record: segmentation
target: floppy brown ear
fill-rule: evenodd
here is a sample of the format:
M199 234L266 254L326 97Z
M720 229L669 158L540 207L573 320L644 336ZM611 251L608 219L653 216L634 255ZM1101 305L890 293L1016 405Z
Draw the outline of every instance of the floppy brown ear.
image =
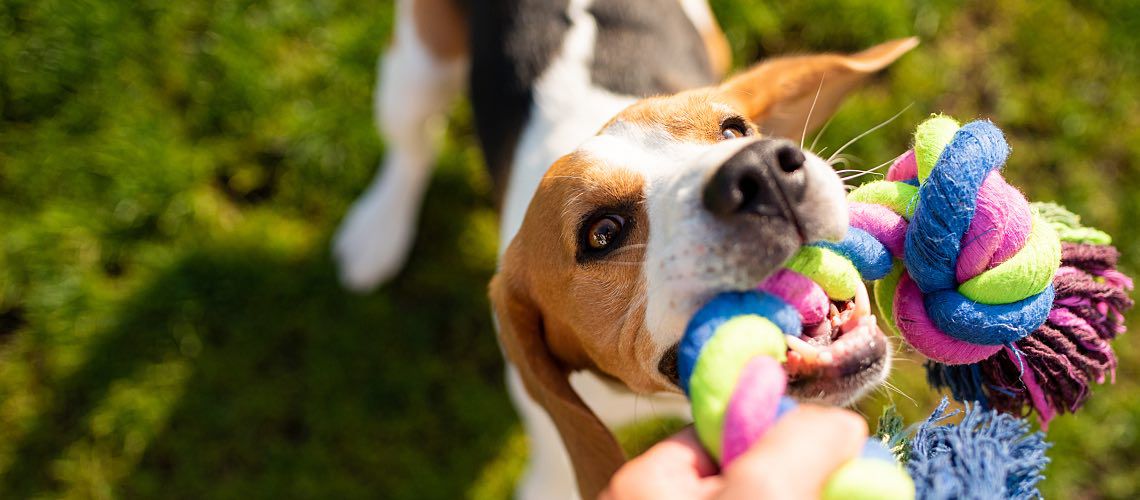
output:
M558 430L573 465L581 498L595 498L605 488L613 474L625 461L624 454L611 432L585 404L569 383L568 372L551 353L547 346L541 315L526 293L506 275L499 273L490 283L490 296L498 323L499 339L510 362L515 365L528 392L549 414Z
M764 133L791 138L800 137L804 132L806 123L808 133L823 124L838 108L846 94L872 73L881 70L918 44L918 38L912 37L887 42L851 55L829 54L783 57L764 62L724 82L720 88L727 98L739 104Z

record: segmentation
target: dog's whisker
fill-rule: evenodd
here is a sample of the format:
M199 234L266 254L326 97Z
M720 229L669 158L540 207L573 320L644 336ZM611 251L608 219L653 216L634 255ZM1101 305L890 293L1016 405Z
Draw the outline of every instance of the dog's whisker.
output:
M845 173L858 172L877 172L887 165L893 162L895 160L893 159L878 165L874 167L867 169L852 169L836 171L837 174Z
M882 384L886 389L893 391L904 398L908 400L916 407L918 407L918 403L916 400L905 393L903 391L886 380L884 380Z
M799 146L802 150L803 148L807 130L810 123L811 117L818 100L824 81L824 76L821 76L821 80L814 97L803 127Z
M885 174L878 171L895 160L893 159L866 170L854 169L848 169L836 171L837 174L852 173L857 174L855 175L841 176L841 181L845 182L867 175L873 175L881 177L885 177Z
M886 161L868 170L873 171L877 171L891 164L895 161L895 157L891 159Z
M845 176L841 176L840 179L844 182L862 177L868 175L876 176L880 177L884 177L884 174L876 172L871 172L861 172L853 175Z
M640 250L644 250L648 245L644 243L639 243L635 244L631 244L625 245L613 251L609 255L610 257L623 253L631 251Z
M849 164L855 161L859 160L859 158L852 155L846 154L840 154L833 157L834 159L828 161L829 165L834 166L838 164Z
M853 169L844 169L835 171L836 174L848 174L852 173L867 174L875 174L884 175L875 170Z
M869 176L880 179L884 177L884 174L879 173L875 172L862 172L864 173L859 173L843 176L840 177L841 181L846 182L862 178L863 177Z
M914 103L908 105L903 109L890 118L853 138L838 149L828 160L829 161L850 146L859 140L874 132L890 123L907 111Z
M615 250L608 255L607 258L611 258L619 256L627 253L639 251L644 251L645 244L638 247L626 247ZM620 260L616 262L621 262Z
M636 250L641 249L647 247L648 244L640 243L638 244L632 244L626 245L612 252L610 255L614 255L625 251Z
M571 198L570 198L568 204L567 202L563 211L563 215L568 217L571 207L575 206L578 201L586 192L586 190L582 190ZM569 178L577 178L579 177L564 176L562 177Z
M879 173L879 170L895 161L893 158L876 166L869 169L863 170L859 170L837 171L837 173L862 172L863 173Z
M914 402L914 400L908 396L896 386L888 380L884 380L882 383L882 387L889 391L900 395Z
M898 343L898 344L894 346L893 357L894 361L916 362L915 360L905 357L899 357L907 351L906 345L902 343Z
M826 131L834 119L835 115L831 115L828 119L817 133L808 149L810 151L814 151L816 145L819 140ZM822 155L823 151L822 150L816 155Z
M904 363L915 364L920 364L920 362L916 360L907 358L902 355L908 352L904 349L895 351L892 362Z

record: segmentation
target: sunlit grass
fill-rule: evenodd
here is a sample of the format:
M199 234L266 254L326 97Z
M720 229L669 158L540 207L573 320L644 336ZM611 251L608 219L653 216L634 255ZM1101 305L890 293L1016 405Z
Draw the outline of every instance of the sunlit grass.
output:
M428 194L413 261L393 283L368 296L349 295L337 285L327 240L349 202L363 189L383 154L370 109L376 59L391 29L392 3L380 0L248 3L10 0L0 10L0 486L0 497L108 497L503 498L523 468L526 444L503 388L500 354L493 337L485 286L494 268L497 226L492 191L472 135L469 107L454 110L433 186ZM1014 152L1006 174L1035 200L1058 200L1117 237L1126 271L1140 270L1140 176L1140 8L1127 1L1094 1L1077 9L1059 0L1021 0L975 3L844 0L824 2L713 2L740 64L778 53L826 50L854 51L892 37L919 35L924 44L853 96L818 142L831 150L910 105L895 122L851 145L852 168L871 168L907 148L909 131L930 111L993 119L1008 133ZM1135 343L1130 334L1117 342L1121 363L1115 386L1098 387L1086 410L1053 422L1046 496L1128 498L1140 491L1140 406ZM898 361L893 383L910 398L882 391L859 408L873 419L889 400L911 421L927 415L936 398L922 380L921 365L912 358ZM641 449L676 426L649 420L621 433L628 448Z

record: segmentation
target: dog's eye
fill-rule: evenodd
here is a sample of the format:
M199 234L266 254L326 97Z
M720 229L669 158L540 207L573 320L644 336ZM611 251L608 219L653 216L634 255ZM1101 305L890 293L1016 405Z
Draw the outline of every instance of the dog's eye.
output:
M616 241L622 230L625 223L625 218L621 216L612 214L608 214L600 217L594 220L587 226L587 230L585 236L585 241L591 251L596 251L604 250L609 247Z
M721 134L723 139L734 139L744 137L749 135L749 129L742 119L736 118L731 118L721 123Z

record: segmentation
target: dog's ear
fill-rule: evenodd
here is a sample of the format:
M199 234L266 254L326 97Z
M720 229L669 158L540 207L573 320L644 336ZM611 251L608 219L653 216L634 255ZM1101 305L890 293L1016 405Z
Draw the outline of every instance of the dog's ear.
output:
M807 131L811 132L826 121L838 108L846 94L872 73L881 70L918 44L918 38L911 37L887 42L852 55L827 54L784 57L764 62L727 80L719 87L725 98L738 104L761 129L763 133L786 137L799 137Z
M500 272L490 283L490 297L497 321L499 340L509 360L516 367L529 395L544 408L556 426L573 465L581 498L595 498L607 485L611 477L625 461L624 454L611 432L585 404L569 383L568 372L553 355L547 345L541 314L525 292L510 276Z

